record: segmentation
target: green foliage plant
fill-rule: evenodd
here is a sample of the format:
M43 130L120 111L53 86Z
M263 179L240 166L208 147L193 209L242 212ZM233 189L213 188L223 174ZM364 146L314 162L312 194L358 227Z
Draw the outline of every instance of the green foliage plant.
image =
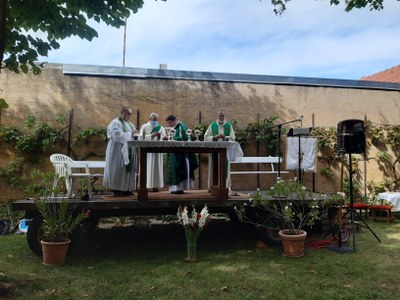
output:
M343 1L337 0L330 0L330 5L340 5L340 3L344 3L344 8L346 12L349 12L354 9L361 9L367 7L371 10L382 10L384 7L384 0L347 0ZM281 15L286 9L286 4L291 0L271 0L271 4L272 4L274 8L273 10L276 15Z
M76 142L83 140L88 144L89 144L91 138L95 137L95 136L99 137L100 140L105 141L107 140L107 132L106 128L102 127L88 127L90 128L81 129L78 134L75 135L73 140Z
M55 128L44 122L38 123L36 119L33 115L29 115L24 121L24 131L14 126L9 127L1 126L0 129L0 136L4 141L16 144L15 145L15 149L21 153L25 153L30 157L32 157L32 154L36 154L47 151L50 147L54 145L57 141L61 139L61 135L59 131Z
M279 150L278 147L278 138L279 140L278 127L274 126L274 122L280 117L277 116L271 116L271 117L255 122L248 123L245 128L239 128L237 120L232 120L232 125L235 131L236 141L241 145L242 149L245 149L248 143L259 143L265 145L266 148L269 155L277 155ZM282 135L284 135L286 131L282 130Z
M53 182L56 175L51 172L44 172L34 168L26 178L31 181L27 187L27 191L33 198L40 214L43 219L43 223L42 227L43 231L43 238L45 241L54 242L65 240L68 236L84 219L84 213L81 211L76 211L76 206L67 201L64 197L59 198L55 196L59 191L57 187L53 188Z
M386 178L387 186L390 186L392 190L399 188L400 179L397 173L398 165L400 161L400 125L392 125L372 124L372 122L368 121L368 129L367 133L370 138L370 142L376 147L381 150L376 154L375 159L383 172Z
M10 201L6 201L8 202L4 202L0 203L0 220L5 220L9 221L10 227L10 229L16 228L16 227L18 223L23 217L24 212L18 211L13 211L12 208L12 202Z
M308 191L300 182L295 179L284 180L278 179L277 181L266 194L261 193L259 189L251 195L250 204L242 206L236 209L239 219L244 222L253 224L262 227L265 220L249 217L247 213L249 207L259 215L271 215L282 221L282 229L288 229L291 234L295 235L306 226L313 226L332 201L338 199L325 196L317 201L312 192Z
M37 64L39 56L47 56L49 51L60 48L59 41L72 36L76 36L89 41L98 36L96 30L90 26L89 19L98 22L102 21L108 25L118 28L124 25L127 18L138 11L143 5L143 0L108 1L104 0L87 0L75 1L71 0L61 1L30 1L8 0L0 2L0 63L6 68L18 73L21 71L27 73L30 69L35 74L39 73L43 64Z

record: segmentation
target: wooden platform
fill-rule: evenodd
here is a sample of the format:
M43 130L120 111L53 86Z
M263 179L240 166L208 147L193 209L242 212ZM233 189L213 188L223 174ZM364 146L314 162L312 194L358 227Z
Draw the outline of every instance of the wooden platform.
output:
M178 201L185 199L189 200L196 199L209 199L218 200L206 190L188 190L181 194L173 194L167 191L153 192L150 191L148 194L148 200L143 201L157 201L161 200ZM106 195L100 196L101 199L109 201L120 200L138 200L138 196L136 192L134 195L126 197L115 197L112 195ZM249 195L245 193L241 193L235 192L237 193L229 195L228 199L248 199ZM224 199L220 201L225 201Z
M83 209L90 210L95 214L99 216L141 215L162 214L175 214L180 205L194 206L201 209L204 205L208 206L211 213L224 212L232 212L235 206L245 203L249 201L250 195L246 193L236 193L229 195L228 199L218 199L213 196L206 190L192 190L183 192L185 194L172 194L167 191L153 192L148 192L148 200L144 200L138 199L137 193L131 196L125 197L115 197L112 195L94 195L91 200L86 201L74 199L67 200L75 205L77 210ZM13 202L12 206L14 211L25 211L28 217L37 213L36 205L32 199L26 199Z

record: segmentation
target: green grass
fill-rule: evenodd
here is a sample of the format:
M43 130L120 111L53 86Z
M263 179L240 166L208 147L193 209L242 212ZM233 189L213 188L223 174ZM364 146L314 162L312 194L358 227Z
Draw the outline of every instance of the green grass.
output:
M24 236L14 235L0 237L0 282L12 284L13 289L9 299L194 299L398 299L400 292L399 276L400 264L400 223L397 219L393 224L368 222L371 227L381 239L380 244L366 228L356 235L357 253L341 254L324 249L315 250L307 249L304 258L289 258L282 256L280 248L255 249L256 237L251 230L236 227L226 222L213 222L200 236L198 251L199 262L192 264L183 262L186 252L186 246L183 229L176 225L154 226L150 228L129 228L99 229L83 234L80 247L75 255L68 257L65 265L53 267L41 265L41 257L36 257L29 249ZM312 238L324 238L319 235Z

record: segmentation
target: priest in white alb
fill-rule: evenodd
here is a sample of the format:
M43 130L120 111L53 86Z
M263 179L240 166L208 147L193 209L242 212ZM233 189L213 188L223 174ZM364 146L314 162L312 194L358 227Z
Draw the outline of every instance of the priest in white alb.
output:
M106 163L103 182L104 186L112 190L116 197L130 196L136 188L136 151L134 147L128 147L128 142L133 140L136 135L137 135L135 126L129 121L132 111L129 107L121 107L120 116L112 120L107 127L107 133L108 143L106 151Z
M155 192L164 187L163 160L163 153L147 153L147 171L146 169L147 176L147 188L151 189ZM158 114L154 112L150 114L149 121L142 126L139 133L139 137L140 137L146 141L159 140L163 140L164 137L166 137L166 131L164 127L159 124L159 118Z

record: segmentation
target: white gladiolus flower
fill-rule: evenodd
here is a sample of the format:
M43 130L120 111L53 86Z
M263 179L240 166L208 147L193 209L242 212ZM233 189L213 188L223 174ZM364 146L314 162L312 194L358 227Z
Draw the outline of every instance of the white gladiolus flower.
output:
M208 210L206 205L205 205L200 214L199 226L200 228L204 227L205 224L209 216Z
M186 206L185 206L182 213L182 223L184 226L189 224L188 211Z

